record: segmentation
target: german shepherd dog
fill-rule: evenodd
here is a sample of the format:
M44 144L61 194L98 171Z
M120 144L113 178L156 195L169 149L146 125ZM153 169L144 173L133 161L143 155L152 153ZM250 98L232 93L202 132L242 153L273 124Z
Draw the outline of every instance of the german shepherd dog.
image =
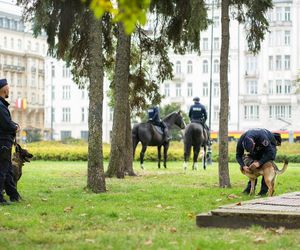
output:
M280 175L284 173L286 170L288 166L288 161L286 160L285 159L283 168L280 171L277 166L273 161L269 161L264 164L258 168L254 169L252 168L250 169L251 173L248 173L243 170L241 170L242 173L248 177L251 182L250 196L251 195L253 195L255 191L255 182L258 177L262 175L264 178L265 182L268 187L268 196L273 196L275 190L274 189L276 175ZM250 166L253 161L250 157L244 156L244 161L245 165Z
M15 146L15 151L12 158L12 166L13 178L16 185L17 187L17 182L18 182L22 175L22 167L23 167L25 162L30 162L30 161L33 156L32 154L27 151L27 150L22 148L19 144L16 143Z

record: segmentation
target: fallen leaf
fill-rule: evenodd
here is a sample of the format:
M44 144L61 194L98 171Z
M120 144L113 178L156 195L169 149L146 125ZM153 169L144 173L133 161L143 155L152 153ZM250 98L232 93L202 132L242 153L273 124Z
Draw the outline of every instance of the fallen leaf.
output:
M155 207L158 208L162 208L162 206L163 205L159 204Z
M236 203L237 206L241 206L242 205L241 202Z
M217 202L222 201L222 199L216 199Z
M169 206L168 206L164 209L169 210L174 208L175 207Z
M69 206L69 207L64 208L64 212L70 212L73 208L73 206Z
M95 240L93 239L85 239L85 242L91 243L95 243Z
M188 213L188 217L192 219L193 219L195 215L192 213Z
M266 241L266 239L262 237L258 236L260 237L255 238L254 241L256 243L265 243Z
M148 239L150 240L147 240L143 243L146 245L151 245L153 243L152 240Z
M283 234L284 230L285 232L285 227L281 227L277 228L270 228L270 232L271 231L274 233L279 234Z
M88 214L84 213L79 215L82 217L84 217Z
M230 194L226 197L229 199L232 199L239 198L241 197L234 194Z
M171 227L170 230L170 232L175 233L173 232L177 232L177 229L175 227Z
M47 201L49 199L45 198L41 198L41 201Z

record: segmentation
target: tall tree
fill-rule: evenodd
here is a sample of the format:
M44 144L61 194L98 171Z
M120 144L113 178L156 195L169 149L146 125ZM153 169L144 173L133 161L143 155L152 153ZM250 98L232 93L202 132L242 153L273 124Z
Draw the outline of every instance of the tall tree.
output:
M102 38L103 34L102 25L102 19L97 20L89 9L79 0L51 0L47 1L39 0L18 0L18 3L24 7L24 17L33 23L34 34L38 36L44 29L46 32L50 55L66 60L72 67L72 71L75 81L80 85L85 83L88 78L89 82L89 141L88 164L88 174L87 185L92 191L97 193L106 191L103 167L102 140L102 117L103 95L103 57Z
M222 0L221 9L222 7L222 40L220 64L220 82L221 90L219 126L219 135L220 139L219 152L219 183L220 187L230 187L230 182L228 164L228 116L229 112L228 83L228 62L229 40L229 8L231 8L233 14L233 18L236 18L239 23L245 24L246 37L248 44L249 50L254 53L258 53L265 35L268 30L269 24L266 17L266 13L269 8L272 8L272 0Z

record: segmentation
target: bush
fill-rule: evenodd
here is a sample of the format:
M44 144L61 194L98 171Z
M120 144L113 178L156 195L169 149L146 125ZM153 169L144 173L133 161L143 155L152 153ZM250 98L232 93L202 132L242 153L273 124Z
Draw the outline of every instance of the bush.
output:
M86 161L88 157L88 145L86 142L77 140L70 140L72 141L61 143L63 142L44 142L32 143L25 145L28 149L34 156L34 160L42 160L65 161ZM278 162L283 162L285 158L290 162L300 163L300 144L298 143L293 144L283 143L282 147L278 148L278 152L276 160ZM168 153L168 161L183 161L183 144L179 142L171 142L170 147ZM148 147L145 156L145 161L157 161L157 147ZM229 145L229 162L235 162L235 151L236 143L232 142ZM104 160L109 160L110 154L110 144L103 144L103 156ZM213 161L218 161L218 146L215 142L212 147L212 157ZM141 149L141 145L139 145L136 150L135 155L135 160L139 159ZM193 159L191 154L190 161ZM199 158L202 154L200 151ZM163 148L162 153L163 155Z

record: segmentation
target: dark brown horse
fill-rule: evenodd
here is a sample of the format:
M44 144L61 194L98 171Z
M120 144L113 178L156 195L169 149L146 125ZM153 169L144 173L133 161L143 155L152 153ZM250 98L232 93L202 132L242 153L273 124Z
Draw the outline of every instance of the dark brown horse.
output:
M188 163L191 151L191 148L193 148L193 163L192 168L193 170L197 170L198 166L197 162L199 153L202 145L204 151L202 163L203 163L203 168L206 169L206 163L207 157L206 152L208 140L208 135L206 130L201 123L191 123L186 126L184 134L184 170L188 169L187 168L187 163Z
M143 162L144 164L144 157L146 150L148 146L157 146L158 152L158 168L160 168L161 156L161 147L165 148L164 149L164 166L166 169L167 155L169 145L169 141L165 141L163 134L158 132L156 128L151 123L148 122L144 123L135 124L132 130L133 152L133 156L135 153L135 149L139 142L143 143L142 144L142 149L140 155L140 162L142 170L144 167ZM180 111L178 112L174 112L168 115L162 120L165 124L169 130L175 125L182 129L186 127L182 116L181 115Z

